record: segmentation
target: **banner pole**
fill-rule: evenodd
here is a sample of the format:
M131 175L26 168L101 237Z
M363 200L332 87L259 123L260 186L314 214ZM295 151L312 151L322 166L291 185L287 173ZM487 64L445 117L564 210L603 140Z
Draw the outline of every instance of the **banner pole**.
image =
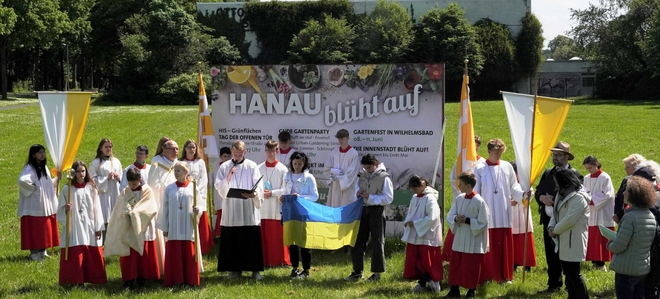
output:
M525 283L525 272L527 253L528 243L527 238L529 222L529 202L532 198L526 198L526 205L525 202L525 198L523 198L523 204L525 216L525 232L524 239L523 256L523 260L522 264L523 268L522 282ZM530 148L530 181L531 179L531 164L533 160L534 134L534 127L536 110L537 96L537 82L538 80L535 75L534 88L534 99L532 121L531 141ZM529 182L531 188L533 182Z

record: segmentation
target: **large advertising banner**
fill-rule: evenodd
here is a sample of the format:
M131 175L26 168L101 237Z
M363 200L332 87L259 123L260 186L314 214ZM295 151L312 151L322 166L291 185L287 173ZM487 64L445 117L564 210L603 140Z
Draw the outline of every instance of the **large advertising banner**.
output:
M320 201L324 201L328 178L323 175L324 166L332 149L338 146L336 134L339 129L349 130L349 144L361 154L371 153L385 165L394 185L395 193L395 204L408 204L412 192L406 191L408 181L414 173L430 180L437 174L442 175L443 165L434 170L437 156L443 156L443 150L440 146L442 139L442 122L444 118L444 64L368 64L363 65L295 65L213 66L210 71L212 82L212 119L218 147L230 147L233 142L240 139L246 143L247 152L246 157L258 163L265 161L265 143L269 140L276 140L280 131L289 131L292 136L291 146L295 150L305 152L310 158L311 166L310 171L316 178L321 194ZM391 218L400 218L400 212L391 210L387 212ZM442 183L443 179L438 176L437 181ZM279 161L288 165L289 161Z

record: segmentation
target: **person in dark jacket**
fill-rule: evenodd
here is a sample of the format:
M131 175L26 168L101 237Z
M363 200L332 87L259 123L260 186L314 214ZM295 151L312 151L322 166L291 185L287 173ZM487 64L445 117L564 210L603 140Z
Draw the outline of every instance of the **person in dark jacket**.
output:
M554 174L560 169L569 169L575 172L576 176L582 181L584 177L578 171L571 167L568 162L574 159L573 155L570 151L570 146L567 142L559 141L555 147L551 149L552 153L553 168L547 170L543 173L536 190L535 198L539 206L540 221L543 226L543 232L545 252L547 264L547 271L548 275L547 288L538 293L552 293L560 290L563 284L561 263L558 255L555 251L555 244L548 232L548 226L552 213L552 208L557 191L556 185L553 179Z

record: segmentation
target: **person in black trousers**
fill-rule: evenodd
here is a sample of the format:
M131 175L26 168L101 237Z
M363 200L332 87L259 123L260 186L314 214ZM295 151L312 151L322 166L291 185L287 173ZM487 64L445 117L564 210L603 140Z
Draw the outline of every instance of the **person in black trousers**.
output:
M556 185L553 178L556 171L560 169L572 169L582 182L584 176L567 163L575 158L570 151L570 145L563 141L559 141L554 148L550 149L552 152L552 159L554 167L545 171L540 180L535 193L535 198L539 206L540 221L543 226L543 236L547 266L548 279L547 283L548 287L538 293L552 293L560 290L563 284L562 277L562 269L558 254L555 250L555 243L548 233L548 226L552 213L552 208L557 191Z

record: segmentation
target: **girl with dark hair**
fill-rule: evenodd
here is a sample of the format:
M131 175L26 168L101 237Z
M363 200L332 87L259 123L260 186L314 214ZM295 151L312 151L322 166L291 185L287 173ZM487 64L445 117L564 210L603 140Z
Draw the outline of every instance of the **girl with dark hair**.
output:
M57 219L62 225L59 281L59 285L81 285L85 283L103 284L107 282L104 260L104 253L102 245L102 232L104 225L98 191L88 172L85 163L79 160L73 163L72 168L75 172L75 176L72 186L67 185L63 187L59 197L59 203L57 211ZM70 227L67 232L67 217Z
M563 273L565 276L566 287L569 298L580 299L589 297L584 280L580 272L580 263L585 260L588 234L589 205L590 199L588 194L582 189L580 180L574 171L563 168L554 173L554 178L558 191L554 201L554 205L553 212L548 227L548 232L549 236L555 239L556 246L554 250L558 253Z
M27 161L18 179L19 192L18 209L18 215L20 219L21 241L21 250L30 250L30 260L43 261L43 258L48 256L45 249L59 245L59 237L56 217L57 199L55 188L59 182L59 178L52 179L46 166L47 162L44 145L36 144L30 147Z
M608 239L602 236L599 229L599 225L604 226L614 231L615 224L611 217L614 213L614 201L615 193L611 179L609 175L601 170L602 164L593 156L588 156L583 160L583 165L590 175L585 176L583 185L587 193L592 197L589 206L590 213L588 227L588 242L586 260L592 262L593 268L602 271L606 271L605 263L611 260L612 254L607 248Z
M103 222L106 226L112 210L119 195L120 189L121 177L123 173L123 169L119 160L113 156L112 150L113 144L109 139L105 138L100 141L97 149L95 158L90 164L89 171L89 175L93 180L99 192L99 196L101 204L100 208L103 216Z
M289 167L290 171L286 174L284 182L284 195L294 195L300 198L314 202L317 202L319 196L316 183L314 176L309 173L309 160L306 154L297 150L290 157ZM289 245L289 251L291 264L293 268L289 277L292 278L306 278L310 275L309 270L311 266L311 250L306 248L300 247L296 245ZM302 260L303 271L299 271L298 266L299 268L300 257ZM279 202L283 202L284 198L282 195Z
M411 291L420 292L428 289L436 293L440 291L440 282L443 278L441 250L442 243L441 218L440 209L438 203L438 192L428 185L426 180L417 175L413 175L410 179L408 184L414 193L410 202L408 212L404 221L404 231L402 240L407 243L403 277L407 279L419 279L418 283Z

